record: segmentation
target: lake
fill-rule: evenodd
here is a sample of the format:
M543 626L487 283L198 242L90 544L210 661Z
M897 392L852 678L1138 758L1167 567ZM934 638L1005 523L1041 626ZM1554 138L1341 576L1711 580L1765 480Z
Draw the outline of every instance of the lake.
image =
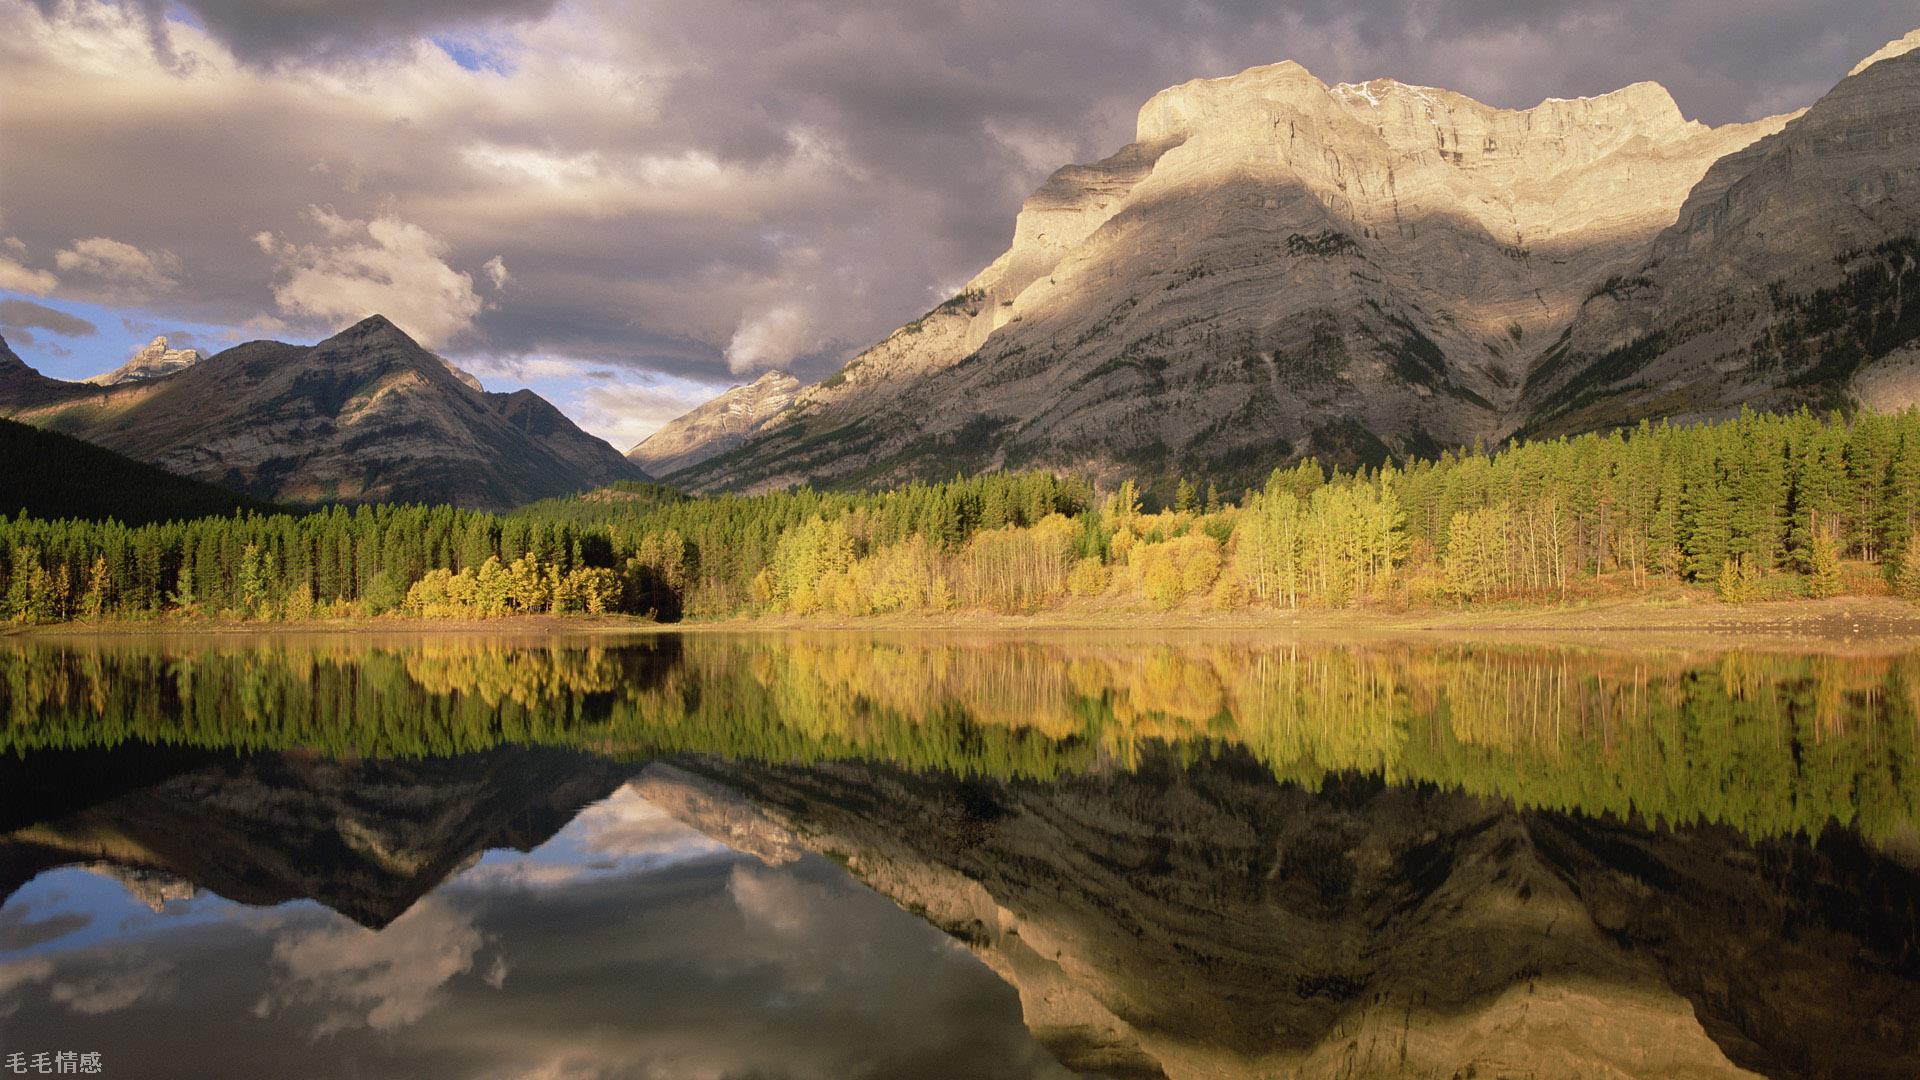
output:
M125 1077L621 1077L1916 1076L1920 1061L1920 657L1193 634L820 634L532 637L378 634L0 638L0 1075L62 1068Z

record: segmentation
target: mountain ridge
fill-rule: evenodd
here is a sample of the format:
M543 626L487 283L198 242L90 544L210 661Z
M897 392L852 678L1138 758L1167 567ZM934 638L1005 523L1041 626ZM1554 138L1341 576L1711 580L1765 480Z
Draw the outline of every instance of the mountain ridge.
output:
M1102 161L1060 168L1022 205L1008 249L952 298L871 346L730 448L660 470L691 490L764 490L804 482L852 487L980 468L1065 467L1104 476L1185 473L1249 482L1271 467L1309 454L1340 465L1427 454L1542 427L1533 416L1607 344L1573 355L1604 295L1638 278L1656 247L1690 210L1736 184L1760 142L1809 128L1808 110L1714 128L1686 118L1663 87L1643 82L1589 98L1548 98L1529 109L1500 109L1448 91L1382 79L1328 86L1295 62L1168 87L1141 106L1135 141ZM1598 417L1552 431L1587 429L1621 421ZM1642 415L1689 415L1652 402ZM1891 122L1883 102L1863 123ZM1730 406L1767 396L1741 389Z
M281 503L427 501L494 510L626 479L647 478L610 446L584 433L536 394L487 394L382 316L374 315L310 347L263 340L243 343L169 375L106 386L48 380L17 359L0 363L0 414L78 437L176 473Z
M1858 376L1901 366L1920 330L1920 309L1900 302L1906 287L1920 287L1920 153L1920 30L1883 50L1779 131L1715 163L1633 274L1584 302L1581 316L1531 379L1532 414L1521 432L1552 434L1630 423L1645 415L1725 416L1743 405L1766 408L1873 406L1886 410L1920 404L1920 380L1910 377L1863 396Z

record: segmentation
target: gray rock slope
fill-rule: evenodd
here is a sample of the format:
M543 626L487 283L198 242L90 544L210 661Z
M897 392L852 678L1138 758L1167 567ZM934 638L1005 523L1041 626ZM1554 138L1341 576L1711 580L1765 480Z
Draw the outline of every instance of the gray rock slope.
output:
M1536 432L1587 430L1658 415L1698 416L1811 401L1898 405L1914 396L1913 306L1898 303L1912 274L1920 62L1912 36L1883 50L1805 113L1713 128L1685 119L1662 87L1643 82L1603 96L1499 110L1452 92L1385 80L1328 86L1292 62L1166 89L1140 111L1135 142L1099 163L1061 168L1022 207L1011 247L953 298L859 355L727 451L673 466L675 481L695 490L774 488L801 481L848 486L994 467L1061 466L1105 476L1183 473L1251 481L1273 465L1310 453L1345 465Z

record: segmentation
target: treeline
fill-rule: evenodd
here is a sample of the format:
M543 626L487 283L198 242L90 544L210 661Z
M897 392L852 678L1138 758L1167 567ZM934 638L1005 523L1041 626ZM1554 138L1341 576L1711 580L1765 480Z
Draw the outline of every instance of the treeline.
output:
M249 514L135 528L102 522L0 520L0 616L33 621L181 611L264 618L394 614L476 618L527 612L632 612L666 619L767 614L865 615L962 610L1028 612L1068 605L1105 610L1444 604L1630 592L1696 582L1733 601L1893 590L1920 600L1920 410L1892 416L1743 415L1718 425L1668 425L1473 451L1353 473L1328 473L1312 461L1274 472L1262 488L1230 497L1181 482L1169 507L1146 508L1130 482L1103 493L1082 478L1002 473L865 495L812 491L692 499L656 485L626 485L501 516L425 507L340 508L302 516Z
M807 539L824 531L857 543L863 552L917 537L953 549L984 528L1025 528L1046 518L1082 513L1093 492L1083 480L1031 474L990 476L869 495L802 492L693 501L655 485L629 485L577 499L549 501L506 516L439 506L337 507L305 514L253 513L135 526L112 521L0 518L0 617L32 622L181 613L224 617L296 620L387 615L451 618L540 613L632 613L676 620L696 594L706 615L748 609L762 573L781 565L790 577L806 572Z
M274 619L369 615L432 606L431 615L452 615L448 594L468 603L475 614L588 609L592 592L602 608L618 561L605 535L556 521L502 517L444 507L378 506L320 511L303 515L250 513L134 527L111 521L0 519L0 578L5 613L17 620L37 621L180 612Z

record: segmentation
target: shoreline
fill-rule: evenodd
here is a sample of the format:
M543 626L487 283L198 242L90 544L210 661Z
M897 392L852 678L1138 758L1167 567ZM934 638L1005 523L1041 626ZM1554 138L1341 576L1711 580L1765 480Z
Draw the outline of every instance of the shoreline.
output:
M433 620L380 617L306 621L301 623L165 618L0 627L0 637L29 639L294 635L475 635L517 637L788 633L1097 633L1110 635L1216 633L1337 638L1395 636L1442 639L1549 639L1598 645L1698 646L1709 643L1778 648L1810 646L1851 651L1920 650L1920 606L1893 597L1853 597L1818 600L1792 600L1738 605L1688 598L1598 600L1552 606L1393 610L1388 608L1145 612L1084 608L1015 615L975 612L858 617L774 616L660 623L635 616L516 616L498 619Z

